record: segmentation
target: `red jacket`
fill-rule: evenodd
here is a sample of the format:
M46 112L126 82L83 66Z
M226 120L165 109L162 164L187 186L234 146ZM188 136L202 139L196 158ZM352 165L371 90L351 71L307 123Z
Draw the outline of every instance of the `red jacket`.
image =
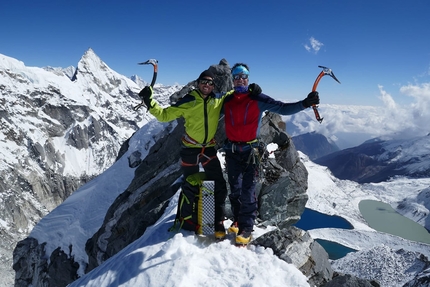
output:
M225 117L225 126L227 138L231 141L236 142L249 142L259 137L259 132L262 116L265 111L269 111L284 115L291 115L305 109L301 101L294 103L284 103L276 100L264 94L260 94L256 96L251 96L249 92L245 93L238 93L234 92L226 97L223 108Z

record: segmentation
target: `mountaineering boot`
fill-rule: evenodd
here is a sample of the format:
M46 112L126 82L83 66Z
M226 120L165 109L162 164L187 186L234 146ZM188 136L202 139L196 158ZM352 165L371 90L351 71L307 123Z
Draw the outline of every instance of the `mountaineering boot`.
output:
M250 242L252 238L251 233L253 231L248 231L242 230L236 237L236 245L246 245Z
M236 221L235 222L234 221L228 229L228 233L235 233L237 235L239 231L238 225Z
M221 240L225 239L226 235L225 227L224 226L223 222L218 222L215 226L215 237L217 240Z

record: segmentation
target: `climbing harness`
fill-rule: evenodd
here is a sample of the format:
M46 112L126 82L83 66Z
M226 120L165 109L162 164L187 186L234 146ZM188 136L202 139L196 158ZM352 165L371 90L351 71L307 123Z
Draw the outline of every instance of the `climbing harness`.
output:
M213 159L217 157L216 155L212 156L211 157L205 154L205 150L206 146L210 145L211 146L215 145L216 143L215 139L213 139L207 143L205 144L201 144L196 141L187 134L185 134L182 138L182 142L186 143L201 147L201 149L200 153L196 155L196 162L194 163L187 163L183 161L181 161L181 165L184 166L195 166L200 164L198 163L201 163L203 167ZM207 160L201 160L205 158Z

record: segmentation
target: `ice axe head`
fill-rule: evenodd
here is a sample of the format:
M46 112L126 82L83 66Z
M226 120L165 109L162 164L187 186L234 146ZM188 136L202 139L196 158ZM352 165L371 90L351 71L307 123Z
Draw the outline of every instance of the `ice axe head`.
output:
M140 65L145 65L150 64L152 65L154 70L153 75L153 77L150 85L153 87L155 83L157 77L158 69L158 60L154 59L150 59L144 62L138 63Z
M150 59L144 62L138 63L140 65L144 65L151 64L153 67L153 75L152 80L150 86L153 87L154 87L157 78L158 68L158 61L155 59ZM140 108L140 107L145 106L143 100L141 101L143 102L132 108L136 111Z
M318 67L323 69L320 73L315 81L313 86L312 91L316 91L317 86L319 82L324 75L328 75L330 76L339 83L341 82L335 77L335 76L331 69L323 66L318 66Z
M318 66L318 67L323 69L318 76L315 81L313 86L312 91L316 91L318 84L321 79L324 75L328 75L330 76L339 83L341 82L335 77L335 76L331 69L323 66ZM316 105L313 105L312 107L315 114L316 119L321 123L323 119L320 116Z
M323 71L321 71L325 74L323 75L328 75L330 76L339 83L341 82L335 77L335 76L332 70L329 68L322 66L318 66L318 67L323 69Z
M156 59L150 59L144 62L138 63L140 65L150 64L154 66L157 66L158 62Z

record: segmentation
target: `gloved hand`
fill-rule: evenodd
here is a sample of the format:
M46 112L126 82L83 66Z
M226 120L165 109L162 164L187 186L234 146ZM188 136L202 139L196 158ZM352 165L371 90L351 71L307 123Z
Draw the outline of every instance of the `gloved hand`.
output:
M257 95L261 94L262 93L262 89L261 88L258 84L254 83L253 83L248 86L248 90L251 94L252 95L256 96Z
M153 91L151 86L146 86L146 87L142 89L139 93L139 97L140 97L147 107L149 109L153 107L151 104L152 100Z
M317 91L315 91L308 94L307 98L305 98L302 102L303 106L306 108L307 108L313 105L318 105L320 103L319 94Z

